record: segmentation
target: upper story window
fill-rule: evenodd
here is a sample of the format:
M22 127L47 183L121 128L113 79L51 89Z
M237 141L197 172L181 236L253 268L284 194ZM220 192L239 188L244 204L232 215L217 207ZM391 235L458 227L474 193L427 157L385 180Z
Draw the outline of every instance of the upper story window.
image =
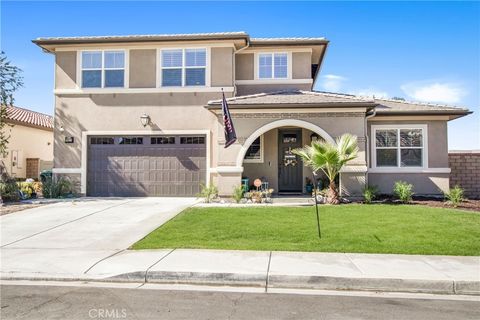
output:
M423 126L402 127L396 128L389 126L375 126L373 129L375 138L374 151L375 161L374 165L377 167L394 168L416 167L418 168L425 167L425 143L426 128Z
M162 80L160 84L164 87L171 86L205 86L206 80L206 49L201 48L199 49L166 49L161 51L161 76Z
M120 87L124 87L125 77L125 51L82 51L82 88L99 88Z
M259 53L258 56L258 77L261 79L286 79L288 76L288 53Z

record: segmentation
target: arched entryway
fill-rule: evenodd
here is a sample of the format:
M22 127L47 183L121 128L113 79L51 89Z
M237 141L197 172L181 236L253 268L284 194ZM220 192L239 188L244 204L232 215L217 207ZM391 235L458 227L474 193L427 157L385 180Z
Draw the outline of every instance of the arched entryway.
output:
M273 188L275 193L305 193L306 180L311 178L311 171L303 166L297 157L290 151L311 143L313 137L321 138L327 142L335 143L333 138L324 130L318 126L307 121L294 119L282 119L265 124L256 130L246 139L239 152L236 161L236 166L243 169L242 178L248 179L251 185L254 179L258 178L269 183L269 188Z
M317 134L327 141L331 143L335 143L335 140L324 130L318 126L309 122L301 120L293 119L284 119L271 122L259 128L248 137L242 146L238 154L236 162L236 167L241 167L245 156L246 152L252 143L263 134L273 129L283 127L297 127L307 129Z

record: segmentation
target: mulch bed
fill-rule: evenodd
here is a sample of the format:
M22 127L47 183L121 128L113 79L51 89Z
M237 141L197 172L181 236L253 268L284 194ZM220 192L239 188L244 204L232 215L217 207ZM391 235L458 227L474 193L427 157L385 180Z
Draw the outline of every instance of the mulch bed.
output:
M465 200L454 209L458 209L467 210L473 211L480 212L480 200ZM424 205L432 207L453 208L453 206L447 204L443 201L439 200L415 200L414 199L413 204L420 205Z
M447 204L447 203L443 198L423 197L416 197L414 196L411 204L416 205L422 205L431 207L442 208L448 208L466 210L480 212L480 200L468 199L465 200L455 208L451 205ZM374 202L378 203L391 204L402 204L399 201L391 196L386 195L382 195Z
M9 202L7 203L3 203L3 204L0 208L0 214L1 216L12 213L28 209L34 208L45 205L47 204L30 204L18 202Z

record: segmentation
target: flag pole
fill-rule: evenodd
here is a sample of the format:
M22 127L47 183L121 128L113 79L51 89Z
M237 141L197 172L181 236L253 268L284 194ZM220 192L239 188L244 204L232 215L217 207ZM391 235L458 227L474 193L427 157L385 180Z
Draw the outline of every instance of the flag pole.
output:
M314 186L314 197L317 220L318 235L321 240L321 234L320 223L318 207L317 194L317 188L318 184L317 184L315 171L312 171Z

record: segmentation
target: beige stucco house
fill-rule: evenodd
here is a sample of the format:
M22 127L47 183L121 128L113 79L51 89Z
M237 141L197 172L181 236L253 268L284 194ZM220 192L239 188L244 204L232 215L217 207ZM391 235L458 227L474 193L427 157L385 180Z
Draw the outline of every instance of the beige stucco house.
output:
M350 95L312 91L329 43L325 38L252 38L244 32L227 33L86 37L58 38L40 38L33 41L45 51L55 55L55 113L54 174L69 177L77 182L79 192L91 196L186 196L198 193L200 182L217 184L221 195L230 195L243 178L253 179L260 178L278 193L300 193L304 191L305 178L312 175L290 151L318 139L334 142L335 138L347 132L358 136L360 147L359 157L342 170L339 183L343 196L359 196L366 184L377 185L383 193L391 193L394 181L401 179L412 182L418 194L439 194L449 187L447 135L447 122L470 113L467 109L394 100L369 99ZM222 88L228 99L238 140L233 146L225 148L221 103Z
M53 144L54 140L53 129L53 117L48 115L17 107L7 106L7 115L5 121L7 124L3 130L10 136L8 146L8 153L6 157L1 160L8 174L13 177L21 179L31 178L38 179L41 171L51 169L53 165Z

